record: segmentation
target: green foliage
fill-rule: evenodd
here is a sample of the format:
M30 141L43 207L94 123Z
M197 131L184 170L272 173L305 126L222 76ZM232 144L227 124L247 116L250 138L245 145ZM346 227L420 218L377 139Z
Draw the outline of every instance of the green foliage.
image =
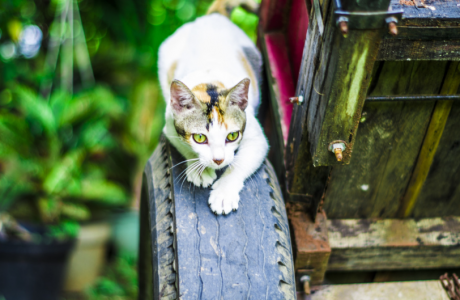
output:
M79 225L77 222L69 220L63 220L60 224L56 225L50 225L47 227L48 231L48 235L54 239L63 240L69 237L76 237L78 234L79 229Z
M109 173L94 171L92 156L107 154L118 145L115 136L110 130L111 125L123 117L123 107L108 89L100 87L71 96L61 91L54 92L49 102L45 100L31 90L22 86L13 87L13 99L7 107L0 111L0 161L5 175L0 179L0 192L4 197L0 198L0 208L6 211L15 199L26 200L36 208L41 221L45 223L56 223L64 218L80 221L90 219L91 211L87 204L95 202L103 205L116 206L127 205L129 197L124 188L118 183L110 180Z
M255 15L246 11L239 7L232 12L231 17L232 22L239 26L249 37L253 42L257 42L257 29L259 18Z
M86 291L86 296L87 300L110 300L114 299L125 300L132 300L137 299L137 288L138 284L137 271L137 262L128 255L121 254L120 256L116 257L115 261L107 266L102 277L98 278L97 282Z

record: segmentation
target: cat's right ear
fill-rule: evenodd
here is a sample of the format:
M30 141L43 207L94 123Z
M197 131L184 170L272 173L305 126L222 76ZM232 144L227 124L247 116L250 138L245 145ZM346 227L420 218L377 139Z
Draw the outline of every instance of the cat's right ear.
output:
M171 84L170 92L171 100L171 106L175 113L180 113L189 110L191 110L197 107L197 102L194 95L190 90L185 84L178 80L174 80Z

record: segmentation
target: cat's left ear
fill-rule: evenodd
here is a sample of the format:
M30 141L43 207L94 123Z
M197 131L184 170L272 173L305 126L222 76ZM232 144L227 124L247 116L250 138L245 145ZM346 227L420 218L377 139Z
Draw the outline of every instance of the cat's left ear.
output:
M244 111L248 104L248 95L249 91L250 79L249 78L245 78L232 88L229 92L226 98L227 105L229 106L233 105L237 105L240 109Z

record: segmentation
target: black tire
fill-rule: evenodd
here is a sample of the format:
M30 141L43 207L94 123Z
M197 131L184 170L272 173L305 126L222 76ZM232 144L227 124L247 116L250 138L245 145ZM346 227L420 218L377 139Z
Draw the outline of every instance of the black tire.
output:
M146 165L144 176L144 185L141 209L141 239L139 269L140 279L140 299L197 299L295 299L295 284L291 244L288 223L283 199L274 171L268 161L248 180L240 194L239 209L226 216L215 216L207 205L210 189L192 187L180 176L186 164L174 166L184 159L163 139Z

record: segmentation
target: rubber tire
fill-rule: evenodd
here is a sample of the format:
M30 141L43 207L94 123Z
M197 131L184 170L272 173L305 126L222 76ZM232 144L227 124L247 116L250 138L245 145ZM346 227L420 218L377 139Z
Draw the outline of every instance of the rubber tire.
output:
M268 160L246 183L240 194L239 210L228 215L215 216L207 205L210 189L191 187L187 182L183 183L182 172L185 168L185 164L175 165L184 160L163 137L161 142L145 167L141 209L141 239L139 269L140 279L140 290L139 299L179 299L208 299L296 299L295 284L292 251L288 223L283 198L274 172Z

